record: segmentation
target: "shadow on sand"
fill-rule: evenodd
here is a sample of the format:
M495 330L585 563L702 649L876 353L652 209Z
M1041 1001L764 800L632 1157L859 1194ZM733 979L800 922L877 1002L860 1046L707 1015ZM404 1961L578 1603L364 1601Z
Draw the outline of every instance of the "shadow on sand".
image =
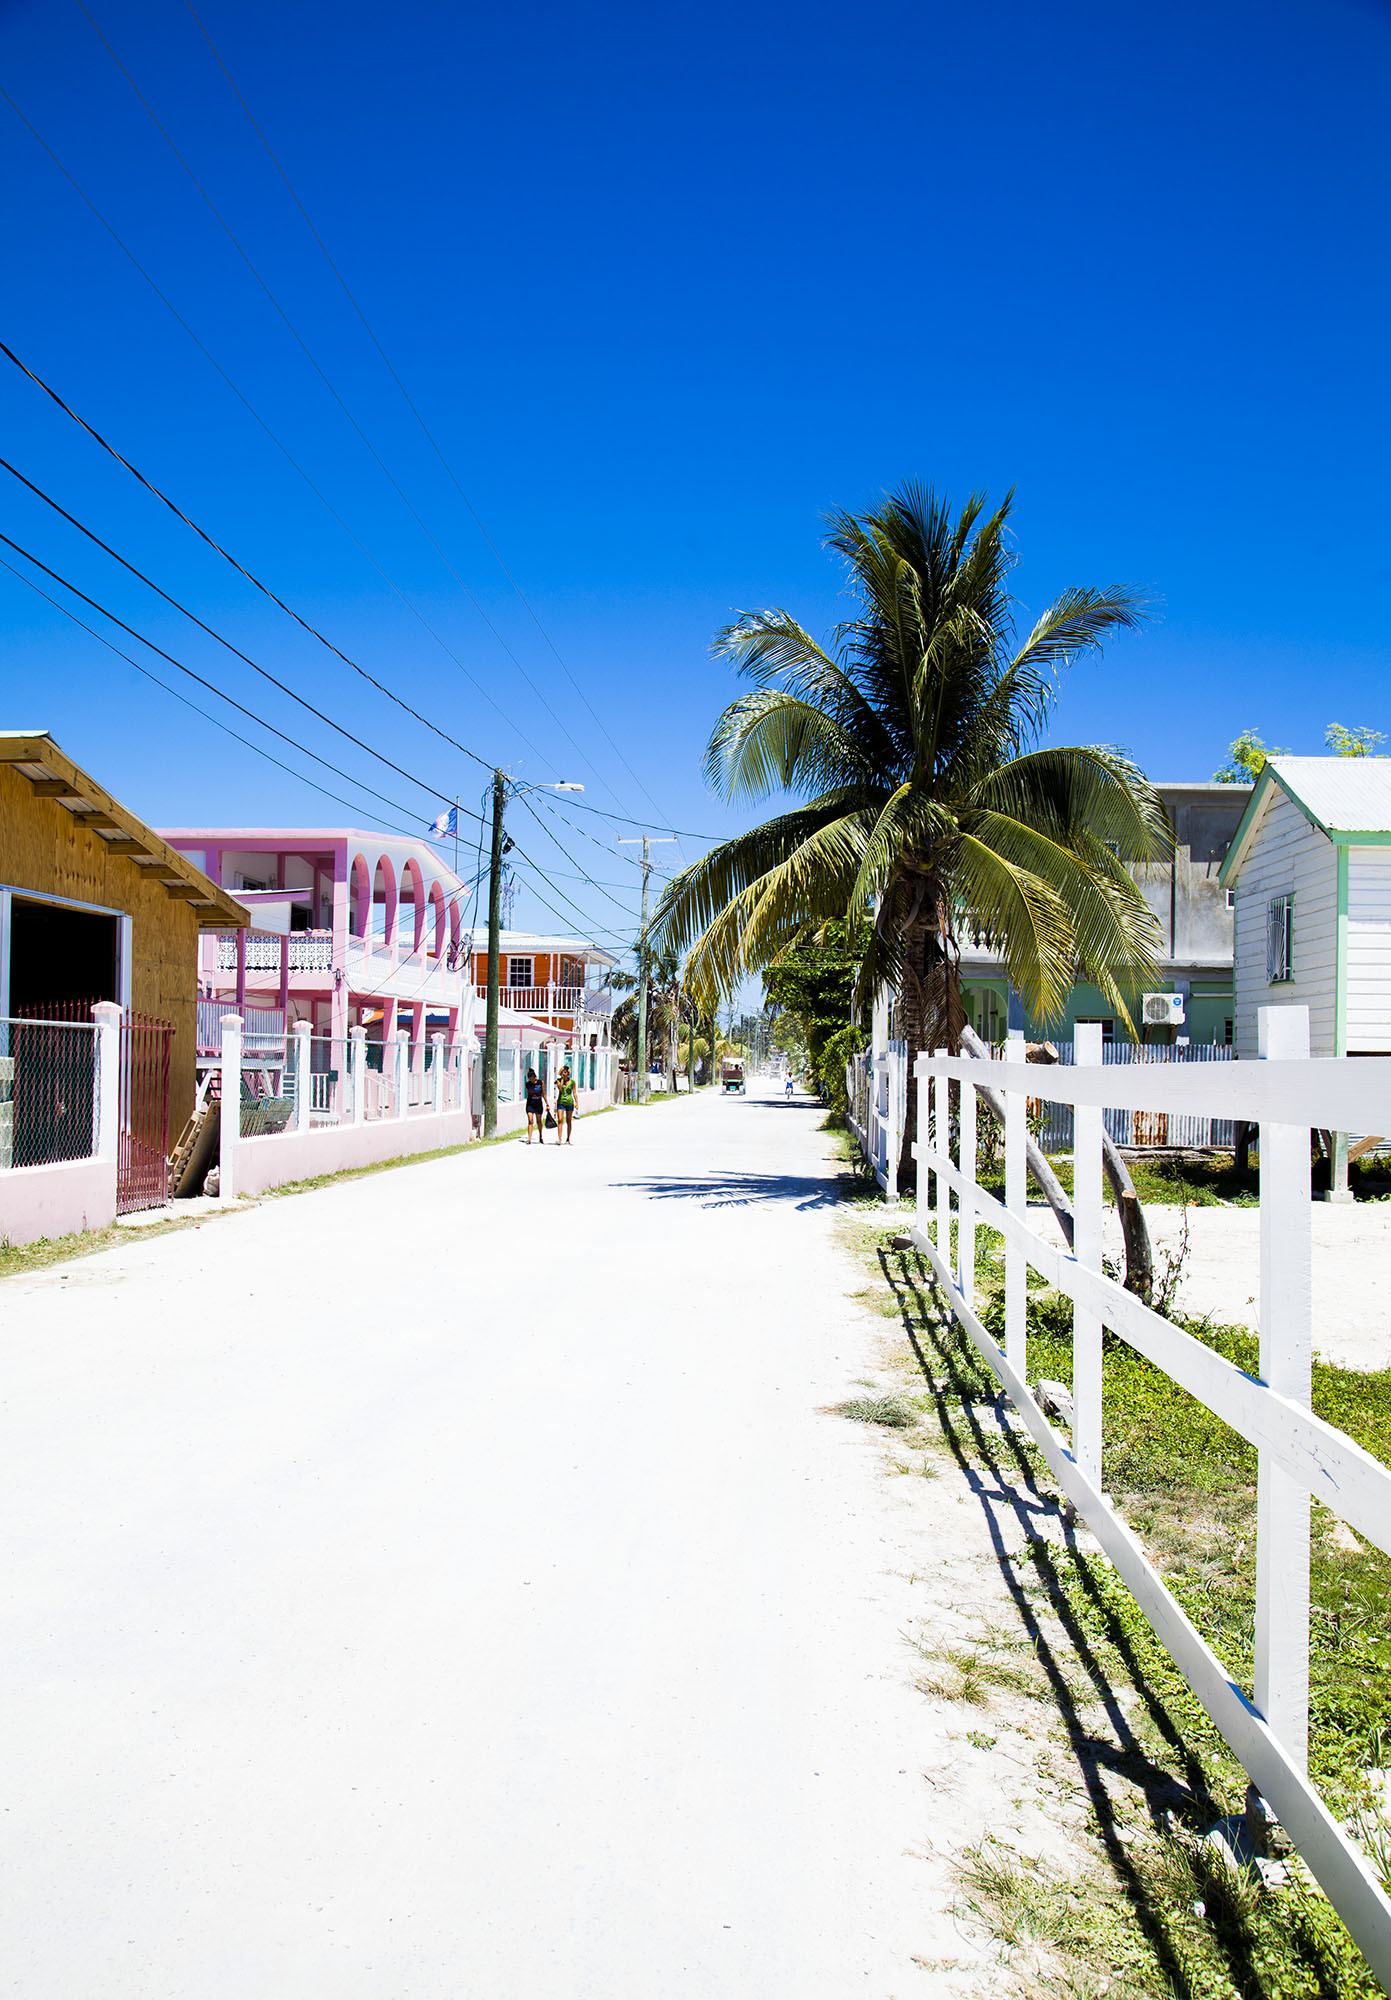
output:
M838 1206L846 1198L843 1178L825 1179L813 1176L733 1170L692 1175L651 1176L614 1184L662 1200L693 1200L708 1208L739 1207L765 1203L789 1203L804 1211Z

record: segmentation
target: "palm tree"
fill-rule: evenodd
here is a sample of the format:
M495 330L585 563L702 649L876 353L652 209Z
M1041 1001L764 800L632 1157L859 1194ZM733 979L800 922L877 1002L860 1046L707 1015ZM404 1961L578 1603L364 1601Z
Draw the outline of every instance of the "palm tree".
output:
M1012 495L993 514L973 495L957 518L932 491L911 483L864 516L832 515L826 545L843 559L855 613L823 648L786 609L745 612L713 644L752 683L718 718L705 755L706 780L728 800L791 792L802 802L713 849L669 883L650 926L654 944L688 952L687 977L698 992L728 991L826 921L872 919L856 997L860 1008L886 986L898 995L900 1032L913 1048L959 1045L963 1022L959 962L962 938L988 941L1032 1013L1058 1019L1076 977L1095 983L1128 1026L1127 995L1154 972L1159 928L1124 864L1164 852L1172 841L1157 793L1115 748L1043 744L1060 668L1143 615L1132 591L1070 588L1020 636L1008 583L1015 558L1005 536Z

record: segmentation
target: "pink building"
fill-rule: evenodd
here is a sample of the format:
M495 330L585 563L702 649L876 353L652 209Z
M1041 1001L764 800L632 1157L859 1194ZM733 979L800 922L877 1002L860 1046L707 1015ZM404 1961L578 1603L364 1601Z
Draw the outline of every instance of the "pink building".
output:
M250 910L253 922L245 933L212 933L203 940L199 971L199 1050L206 1059L218 1052L221 1015L234 1010L245 1016L247 1048L281 1042L298 1022L309 1022L315 1040L340 1049L355 1025L366 1029L369 1047L385 1045L401 1029L422 1049L435 1033L472 1043L475 1002L467 933L472 893L426 840L384 837L349 828L166 828L162 836Z
M257 1095L280 1094L294 1028L309 1024L314 1119L340 1116L340 1079L347 1074L350 1030L365 1030L370 1088L389 1064L385 1053L402 1030L409 1036L412 1100L426 1097L425 1075L435 1037L474 1074L459 1081L481 1113L481 1045L486 1011L486 923L473 906L473 894L426 839L375 836L355 829L205 827L164 829L161 836L252 913L247 931L211 933L200 942L198 1036L199 1064L210 1070L221 1051L221 1018L234 1011L243 1017L246 1063ZM525 1068L534 1066L549 1077L568 1060L588 1105L609 1101L612 1073L609 1027L611 996L602 982L614 958L585 939L508 932L502 939L499 1094L504 1104L519 1101Z

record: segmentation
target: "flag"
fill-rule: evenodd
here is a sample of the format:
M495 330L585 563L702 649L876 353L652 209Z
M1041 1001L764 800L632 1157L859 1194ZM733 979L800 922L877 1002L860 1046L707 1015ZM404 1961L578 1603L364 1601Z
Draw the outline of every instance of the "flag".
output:
M442 837L458 834L458 807L455 806L437 817L430 830L434 835Z

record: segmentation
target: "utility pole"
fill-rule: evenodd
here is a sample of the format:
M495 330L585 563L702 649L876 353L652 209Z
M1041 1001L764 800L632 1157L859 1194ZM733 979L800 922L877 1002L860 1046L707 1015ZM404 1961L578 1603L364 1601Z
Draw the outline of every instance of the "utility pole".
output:
M488 920L488 966L483 1080L484 1137L494 1137L497 1127L500 979L501 882L504 841L503 825L507 782L503 771L495 769L492 788L492 814Z
M497 1123L500 990L500 934L502 926L504 857L509 845L504 836L505 803L510 780L500 768L494 771L492 790L491 853L489 878L488 965L483 1079L484 1137L494 1137ZM586 789L581 782L561 781L543 784L511 782L511 789L518 797L527 791L544 789L567 793L581 793Z
M639 944L638 1012L637 1038L638 1103L645 1102L648 1096L647 1072L648 1068L647 1034L650 960L646 939L649 910L649 882L651 867L650 847L654 843L675 842L676 836L653 837L645 833L640 837L620 837L617 844L641 844L642 850L641 934Z

